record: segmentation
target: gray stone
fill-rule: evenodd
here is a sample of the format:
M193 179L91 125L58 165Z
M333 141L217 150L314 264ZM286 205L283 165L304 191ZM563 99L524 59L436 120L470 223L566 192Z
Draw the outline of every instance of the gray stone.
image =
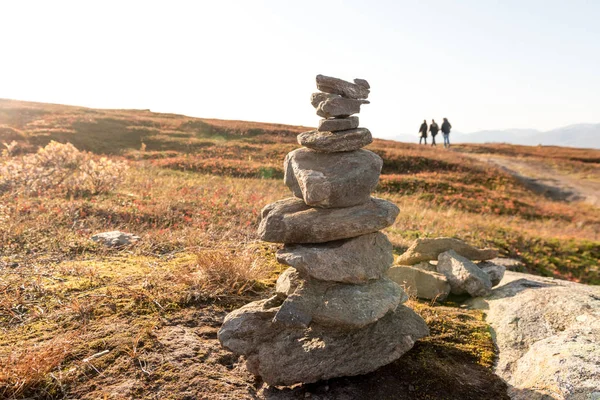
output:
M503 266L507 269L515 270L521 268L525 266L523 262L519 260L510 258L498 257L497 258L493 258L486 261L488 261L494 264Z
M365 128L354 129L334 132L327 132L311 131L302 133L297 136L298 143L311 149L322 152L344 152L358 150L372 142L372 136L369 130Z
M304 274L320 280L359 284L375 279L380 279L390 267L393 262L392 245L384 233L378 232L352 238L323 243L302 245L298 244L287 244L277 252L277 261L295 268Z
M317 131L322 132L332 132L348 130L357 128L359 124L359 120L358 116L352 116L347 118L341 118L321 119Z
M419 238L398 258L397 263L401 265L412 265L424 261L436 260L441 253L449 250L453 250L460 255L470 260L486 260L497 257L497 250L491 249L478 249L459 239L444 237L438 238Z
M439 254L437 268L438 272L444 274L448 280L453 294L463 294L467 293L473 297L484 296L490 293L492 286L491 281L486 273L479 268L476 264L458 254L453 249Z
M330 99L338 97L340 97L339 95L326 93L319 92L311 94L311 103L314 108L318 108L319 104L324 101Z
M334 97L336 98L331 98L319 103L316 114L324 118L341 117L346 117L360 112L360 106L363 104L369 104L370 102L366 100L358 100L341 97Z
M515 272L507 271L498 287L486 298L471 299L467 305L482 310L486 313L486 321L492 329L499 352L495 372L509 384L508 395L517 400L568 399L598 399L600 384L600 292L600 287L587 285Z
M322 75L317 75L316 79L317 87L320 90L327 93L336 94L352 99L365 99L368 97L370 90L362 84L362 85L345 81L341 79Z
M296 289L298 285L300 277L298 270L294 268L287 268L278 278L276 284L276 293L281 294L287 297L291 295Z
M126 246L134 243L138 241L140 237L130 233L126 233L118 231L110 231L96 234L91 237L91 240L102 244L108 247L113 247Z
M399 212L398 206L383 199L372 198L367 203L351 207L332 209L313 208L306 205L303 200L292 197L269 204L261 210L261 220L258 231L261 240L280 243L319 243L354 237L378 231L393 224Z
M305 203L310 206L328 208L347 207L365 203L370 200L370 195L377 185L383 161L378 155L368 150L363 149L350 152L330 153L323 153L304 148L299 148L287 154L284 164L284 181L296 197L303 198Z
M246 364L249 371L255 375L261 376L267 384L279 386L288 386L300 383L310 383L336 377L366 374L397 359L413 347L416 340L429 334L428 329L423 319L410 309L401 305L374 323L360 329L350 330L311 324L310 328L289 328L272 322L273 317L279 310L275 298L251 303L228 314L217 336L224 346L235 353L246 356Z
M436 272L428 271L410 266L397 266L390 268L387 272L387 276L392 280L404 288L409 296L415 296L419 298L442 301L445 300L450 292L450 285L444 275Z
M412 265L412 267L424 270L426 271L437 272L437 266L427 261L423 261L416 264Z
M355 80L354 78L354 83L367 89L371 89L370 88L369 82L364 79L356 78Z
M389 312L395 310L398 305L406 301L408 297L401 287L392 281L386 278L371 281L365 284L347 284L322 281L310 278L306 278L292 272L287 274L285 280L280 281L278 291L287 289L287 287L295 287L294 291L283 303L272 321L290 327L307 327L313 322L323 326L344 327L350 329L357 329L375 322Z
M497 286L500 282L505 274L506 268L505 266L495 264L491 262L487 261L483 261L476 264L482 270L487 273L492 283L492 286Z

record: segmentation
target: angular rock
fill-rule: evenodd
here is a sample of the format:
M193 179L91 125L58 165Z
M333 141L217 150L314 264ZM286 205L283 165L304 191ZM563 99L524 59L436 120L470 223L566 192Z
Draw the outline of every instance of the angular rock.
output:
M331 98L319 103L316 114L324 118L341 117L346 117L360 112L360 106L363 104L369 104L370 102L366 100L358 100L341 97L334 97L336 98Z
M358 116L350 116L352 117L344 118L321 119L317 131L322 132L331 132L347 130L353 129L357 128L359 124L359 120Z
M289 273L286 278L289 282L280 282L278 291L290 287L296 287L295 291L284 301L274 318L273 322L290 327L307 327L313 322L323 326L344 327L348 329L357 329L375 322L389 312L395 310L398 305L406 301L408 297L401 287L387 278L371 281L365 284L345 284L333 282L327 282L309 278L305 279L298 274Z
M350 152L331 153L331 154L319 152L304 148L299 148L287 154L284 164L284 181L296 197L303 198L305 203L310 206L328 208L347 207L365 203L369 201L370 195L377 185L383 161L378 155L368 150L363 149Z
M134 235L130 233L126 233L118 231L110 231L96 234L90 238L94 241L100 243L108 247L113 247L126 246L133 243L137 242L141 237Z
M495 264L488 261L483 261L485 262L480 262L476 264L482 270L487 273L492 283L493 287L498 285L503 278L506 270L505 266Z
M338 97L340 97L339 95L326 93L318 92L317 93L313 93L311 96L311 103L314 108L318 108L319 104L324 101L330 99Z
M313 324L308 328L295 329L272 323L272 318L280 310L273 298L251 303L227 315L218 335L219 340L227 348L237 354L245 355L247 368L252 373L261 377L267 384L279 386L288 386L300 383L310 383L335 377L359 375L373 371L397 359L413 347L416 340L429 334L428 328L422 318L409 308L401 305L374 323L357 330L340 329Z
M351 207L331 209L313 208L306 205L303 200L293 197L268 204L261 212L261 220L258 231L261 240L279 243L320 243L359 236L378 231L393 224L399 212L398 207L393 203L382 199L372 198L366 203Z
M369 96L370 89L364 86L364 80L361 80L362 84L353 83L337 78L325 76L319 74L316 78L317 88L322 91L327 93L336 94L352 99L365 99Z
M448 280L453 294L462 294L467 293L473 297L484 296L488 295L491 291L492 285L491 281L487 274L483 271L475 264L469 260L459 255L453 249L439 254L437 268L438 272L444 274Z
M367 89L371 89L370 88L369 82L364 79L356 78L355 80L354 78L354 83Z
M412 265L412 267L427 271L436 272L437 272L437 266L427 261L423 261L416 264Z
M286 297L291 295L297 288L299 282L300 276L298 270L294 268L287 268L278 278L276 284L276 293L284 295Z
M298 143L311 149L322 152L346 152L360 149L372 142L372 136L369 130L365 128L354 129L334 132L327 132L311 131L302 133L297 136Z
M469 300L468 304L471 308L482 309L486 314L486 321L494 331L494 339L499 350L495 373L509 384L508 393L512 399L521 400L565 399L593 399L598 397L600 385L600 351L598 345L600 341L600 287L510 271L506 271L501 285L493 290L489 297Z
M393 263L392 245L384 233L378 232L352 238L323 243L302 245L298 244L287 244L277 252L277 261L295 268L305 275L324 281L331 281L358 284L381 278Z
M497 257L497 250L491 249L478 249L459 239L444 237L438 238L419 238L397 259L397 263L401 265L413 265L422 261L436 260L441 253L449 250L453 250L458 254L470 260L487 260Z
M424 299L435 299L441 301L445 300L451 289L446 277L442 274L425 270L410 266L397 266L390 268L387 272L387 276L392 280L404 288L408 295Z

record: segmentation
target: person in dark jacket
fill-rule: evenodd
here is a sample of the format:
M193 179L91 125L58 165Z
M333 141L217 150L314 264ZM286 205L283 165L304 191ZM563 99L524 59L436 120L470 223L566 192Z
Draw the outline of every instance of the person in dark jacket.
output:
M444 142L444 147L450 147L449 137L450 131L452 127L447 118L444 118L442 123L441 130L443 134Z
M420 137L419 144L421 144L424 139L424 144L427 145L427 135L428 127L426 121L427 120L424 120L420 127L420 129L419 131L421 135Z
M435 120L432 119L432 122L429 128L430 133L431 131L432 139L432 146L436 146L435 137L437 134L439 130L439 127L435 121Z

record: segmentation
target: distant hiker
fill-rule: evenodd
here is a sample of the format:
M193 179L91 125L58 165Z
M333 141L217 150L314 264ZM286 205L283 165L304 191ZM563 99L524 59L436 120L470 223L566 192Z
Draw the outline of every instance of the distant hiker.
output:
M450 131L452 127L447 118L443 118L443 122L441 128L442 134L443 132L444 143L444 147L450 147L449 137Z
M421 144L422 140L424 140L424 144L427 145L427 135L428 127L426 121L427 120L424 120L420 127L420 129L419 131L421 135L420 137L419 144Z
M432 139L432 146L436 146L435 137L437 134L439 130L439 127L435 121L435 120L432 119L432 122L429 128L430 133L431 131Z

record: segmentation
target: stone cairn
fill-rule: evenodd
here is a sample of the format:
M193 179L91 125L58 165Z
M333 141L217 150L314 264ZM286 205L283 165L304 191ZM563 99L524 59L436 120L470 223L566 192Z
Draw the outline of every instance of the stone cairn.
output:
M397 359L413 347L416 340L429 334L423 319L403 304L408 297L401 287L384 275L393 263L392 244L380 230L393 224L399 212L396 204L369 196L377 184L383 162L377 154L361 148L372 142L371 134L367 128L358 128L358 113L362 104L368 104L369 86L366 80L356 79L351 83L340 79L318 75L316 80L319 93L312 94L311 101L321 119L317 130L299 134L298 141L303 147L289 153L284 161L285 182L294 196L268 205L262 210L259 231L261 240L286 244L277 253L277 261L290 267L279 277L274 297L248 304L227 315L218 335L222 344L234 353L245 356L247 369L270 385L283 386L314 382L335 377L365 374Z

